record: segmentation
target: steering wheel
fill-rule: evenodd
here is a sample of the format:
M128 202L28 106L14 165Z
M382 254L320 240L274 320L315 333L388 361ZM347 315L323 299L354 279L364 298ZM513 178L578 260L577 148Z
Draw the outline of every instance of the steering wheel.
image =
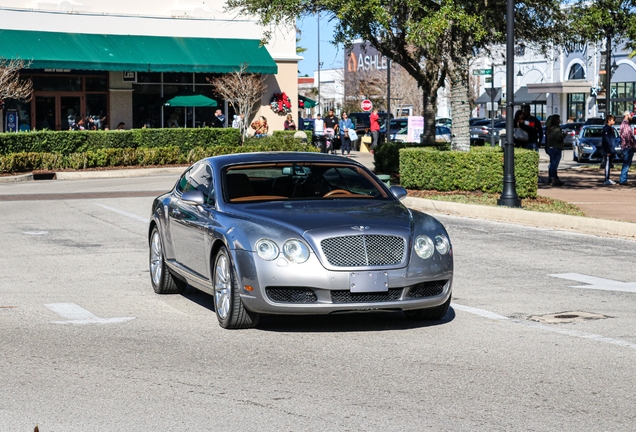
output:
M323 197L329 197L333 195L340 194L350 195L353 194L349 191L341 189L335 189L323 195Z

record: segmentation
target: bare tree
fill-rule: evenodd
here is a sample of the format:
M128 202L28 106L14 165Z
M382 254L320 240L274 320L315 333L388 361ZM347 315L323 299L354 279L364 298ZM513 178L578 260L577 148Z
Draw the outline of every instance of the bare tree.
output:
M244 141L247 129L254 115L259 109L262 96L266 92L265 78L260 74L253 74L247 72L248 65L244 63L236 70L219 78L214 79L206 78L207 81L214 85L215 91L227 101L233 105L237 113L244 116L240 123L241 139L242 144Z
M0 59L0 100L10 99L14 99L26 102L31 101L33 90L33 84L30 79L24 80L20 80L20 70L29 67L30 63L23 60L15 59L8 60L6 59Z

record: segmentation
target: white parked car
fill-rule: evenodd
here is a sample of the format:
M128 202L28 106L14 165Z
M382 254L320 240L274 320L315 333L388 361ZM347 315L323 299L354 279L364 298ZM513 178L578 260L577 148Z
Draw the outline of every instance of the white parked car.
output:
M436 125L436 131L435 142L451 142L452 138L452 134L451 129L445 126ZM391 141L398 142L409 142L408 137L408 128L403 128L397 133L392 135ZM418 140L414 142L419 142Z

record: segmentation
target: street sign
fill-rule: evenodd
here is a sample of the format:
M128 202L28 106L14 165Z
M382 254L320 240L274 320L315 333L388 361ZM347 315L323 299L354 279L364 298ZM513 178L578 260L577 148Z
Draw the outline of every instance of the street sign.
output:
M367 112L372 110L373 106L372 102L370 100L366 99L361 102L361 107L363 111Z
M499 107L497 102L494 102L494 108L493 110L493 105L491 102L487 102L486 105L486 110L489 111L498 111Z
M486 78L485 76L485 83L492 83L492 78L491 76L487 76Z
M492 75L492 69L474 69L473 71L473 75L477 76L478 75Z

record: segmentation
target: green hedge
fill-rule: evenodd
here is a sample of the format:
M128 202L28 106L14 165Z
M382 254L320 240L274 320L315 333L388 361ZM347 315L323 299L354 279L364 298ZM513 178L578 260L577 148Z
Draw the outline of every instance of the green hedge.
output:
M214 145L239 145L240 130L231 128L171 128L169 129L139 129L123 131L40 131L17 133L0 133L0 154L7 154L25 152L36 152L59 153L65 155L105 148L140 148L167 147L176 146L186 150Z
M503 167L504 151L498 147L479 147L473 148L468 152L450 151L442 151L432 148L404 148L399 151L399 161L400 183L404 188L415 189L445 191L480 191L492 193L501 193L503 188ZM539 156L537 151L521 149L515 149L515 170L517 194L521 198L533 198L537 197Z
M274 137L281 136L292 136L292 138L297 131L283 130L277 130L275 131L274 131L272 136ZM310 143L312 142L312 138L313 134L312 131L303 130L302 132L304 132L307 136L307 142Z
M264 151L271 151L318 152L316 148L310 145L303 144L298 140L289 139L281 140L263 138L244 146L228 145L219 145L195 147L187 150L174 146L163 147L115 148L103 148L67 154L43 152L22 152L5 155L0 155L0 173L12 173L39 170L81 169L103 167L135 166L189 164L206 157L227 154Z

